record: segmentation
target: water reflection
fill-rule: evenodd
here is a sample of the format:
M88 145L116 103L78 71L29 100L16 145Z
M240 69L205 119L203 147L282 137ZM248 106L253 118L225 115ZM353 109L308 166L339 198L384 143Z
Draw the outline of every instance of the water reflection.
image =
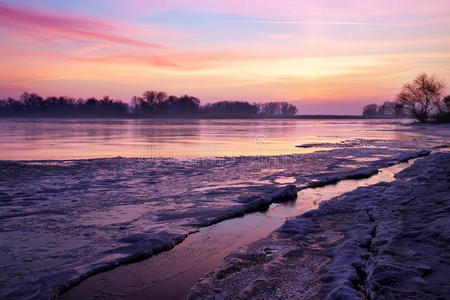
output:
M308 149L294 148L299 144L331 142L339 142L347 139L364 138L398 139L406 133L396 133L388 131L401 125L397 123L385 124L385 121L343 120L127 120L31 119L1 119L0 124L2 130L0 134L0 159L22 160L43 159L77 159L121 156L126 157L173 157L178 158L195 157L286 154L311 152L316 149Z

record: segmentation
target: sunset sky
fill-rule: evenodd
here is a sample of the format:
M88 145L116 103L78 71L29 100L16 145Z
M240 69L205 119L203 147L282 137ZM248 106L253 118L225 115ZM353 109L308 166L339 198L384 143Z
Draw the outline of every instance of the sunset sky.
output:
M317 0L313 1L289 0L266 1L246 0L122 0L82 0L72 1L50 0L0 0L0 97L17 96L23 91L36 92L43 96L60 95L83 97L108 95L126 101L146 90L162 90L174 95L189 94L198 97L203 103L224 100L271 101L288 101L297 105L300 114L360 114L363 105L370 102L379 103L392 99L403 84L422 72L439 75L450 85L450 0L385 0L373 1L351 0Z

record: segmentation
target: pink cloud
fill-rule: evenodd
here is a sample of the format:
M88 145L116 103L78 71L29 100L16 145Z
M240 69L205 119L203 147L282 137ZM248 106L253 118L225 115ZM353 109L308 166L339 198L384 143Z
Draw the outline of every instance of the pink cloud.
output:
M121 55L116 55L114 56L108 56L92 58L69 57L66 59L73 61L87 62L102 63L120 63L129 65L130 64L149 65L161 67L171 67L175 68L180 66L168 59L156 56L149 55L145 56Z
M4 46L0 52L1 55L6 55L27 60L27 59L39 57L40 60L45 61L59 61L64 60L69 61L93 63L109 63L151 65L161 67L180 67L168 58L164 58L157 55L143 55L139 56L133 55L128 55L110 54L99 56L84 57L83 54L83 50L88 51L98 49L102 49L102 47L97 46L82 50L82 51L76 51L75 53L59 54L43 51L39 51L31 49L20 49Z
M48 34L57 34L62 35L66 38L92 40L131 46L150 48L163 48L161 44L151 43L131 38L124 35L114 34L110 32L117 32L119 29L107 22L71 16L65 16L41 11L25 9L3 4L0 4L0 24L8 28L17 30L43 33Z
M201 70L215 67L231 61L245 61L264 58L271 59L267 56L246 55L238 53L226 52L187 53L175 51L167 51L164 55L160 54L134 54L130 53L124 54L120 52L112 51L94 55L89 55L91 51L102 50L105 45L97 45L92 47L81 49L80 51L61 53L56 53L45 51L41 51L34 49L20 49L6 45L2 45L0 52L1 55L19 58L25 60L32 58L38 58L43 61L59 61L63 60L79 62L133 65L144 65L160 67L183 70Z
M213 69L224 65L229 62L244 61L250 61L260 59L272 59L268 56L249 55L226 52L216 52L212 53L167 53L163 55L141 54L132 55L130 54L109 54L93 57L88 57L66 56L65 59L73 61L100 63L105 63L109 64L114 63L128 65L147 65L166 68L175 69L182 71L187 71ZM63 58L62 56L58 58Z

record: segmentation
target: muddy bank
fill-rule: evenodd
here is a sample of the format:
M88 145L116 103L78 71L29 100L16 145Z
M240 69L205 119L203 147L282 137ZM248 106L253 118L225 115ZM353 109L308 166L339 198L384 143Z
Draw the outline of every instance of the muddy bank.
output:
M367 299L401 299L446 298L450 293L450 219L449 215L450 207L450 153L445 152L433 154L417 161L409 168L397 174L394 182L364 187L322 203L319 208L288 221L279 229L266 238L239 249L228 256L221 267L201 280L191 289L188 299L230 299L249 298L272 299L322 299L326 298Z

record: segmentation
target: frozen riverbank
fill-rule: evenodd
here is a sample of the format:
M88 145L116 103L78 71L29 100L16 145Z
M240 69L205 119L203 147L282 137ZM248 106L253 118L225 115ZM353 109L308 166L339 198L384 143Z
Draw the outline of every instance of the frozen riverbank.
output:
M302 189L297 194L297 200L271 204L268 210L246 214L241 217L229 219L210 226L204 227L187 237L182 243L167 251L138 262L120 266L113 270L95 275L89 278L62 295L60 299L67 300L107 298L112 297L129 300L136 299L171 299L178 300L184 297L192 286L206 274L215 270L222 264L224 257L238 248L263 238L283 225L286 219L291 219L308 211L317 208L320 203L362 186L374 185L380 182L392 182L396 174L412 164L415 159L404 163L400 163L380 170L377 174L364 179L349 179L319 187Z
M94 273L112 268L122 263L136 260L170 248L200 227L266 207L278 198L272 196L281 188L291 183L299 187L318 186L341 179L363 177L376 173L378 169L426 153L400 142L387 147L342 148L299 155L259 157L234 157L200 160L183 161L168 159L125 159L127 158L60 161L1 162L0 172L2 204L0 217L2 248L1 280L4 284L0 292L2 296L30 297L34 296L49 297Z
M294 134L307 130L310 135L318 131L308 131L312 125L296 124L295 130L282 124L264 124L264 128L272 125L271 134L289 136L290 153L295 153L294 145L312 141L329 141L324 147L307 149L313 153L287 155L224 157L207 157L185 160L165 158L112 158L77 160L25 161L0 161L0 283L0 297L14 296L23 298L37 296L43 298L52 296L97 272L110 269L122 263L139 259L170 248L201 227L256 210L267 208L277 190L292 184L299 189L324 185L341 179L366 177L376 173L378 169L427 153L424 149L430 149L448 140L441 135L428 134L432 128L423 133L410 132L397 134L400 125L360 124L334 123L320 129L322 136L310 139L300 138ZM233 134L238 135L246 129L241 126ZM181 132L179 127L171 133ZM228 128L219 134L227 134ZM75 125L71 130L78 132Z
M279 299L322 299L327 297L356 299L399 298L417 299L446 297L450 292L450 283L448 276L450 269L449 211L450 203L450 154L443 152L418 160L409 168L396 175L396 181L361 188L321 204L319 208L287 222L278 230L267 237L231 253L219 269L205 278L192 289L188 299L227 299L246 298Z

